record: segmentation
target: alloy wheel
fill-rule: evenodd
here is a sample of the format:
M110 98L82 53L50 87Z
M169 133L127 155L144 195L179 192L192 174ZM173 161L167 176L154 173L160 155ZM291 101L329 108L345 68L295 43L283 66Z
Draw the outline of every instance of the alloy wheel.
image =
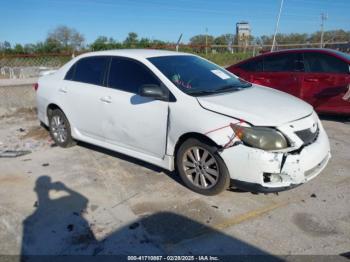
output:
M201 147L195 146L196 147L191 147L187 150L183 156L182 162L183 168L188 179L194 186L204 189L208 189L214 186L218 182L219 176L219 166L214 156L207 150Z
M57 115L54 115L51 119L51 130L54 137L59 143L63 143L67 140L68 134L68 132L66 124L64 120L61 116Z

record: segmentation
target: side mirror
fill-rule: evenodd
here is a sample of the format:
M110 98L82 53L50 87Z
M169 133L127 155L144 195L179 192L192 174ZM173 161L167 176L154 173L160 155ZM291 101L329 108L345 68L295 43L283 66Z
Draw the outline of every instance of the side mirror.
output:
M145 84L147 85L142 85L139 89L139 95L143 97L147 97L152 98L158 100L168 100L168 96L165 91L165 90L160 87L160 86L152 84Z

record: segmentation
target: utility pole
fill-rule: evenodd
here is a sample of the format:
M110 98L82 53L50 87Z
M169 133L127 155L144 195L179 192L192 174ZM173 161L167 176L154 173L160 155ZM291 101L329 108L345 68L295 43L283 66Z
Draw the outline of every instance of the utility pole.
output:
M205 39L206 43L205 50L207 56L208 50L208 28L206 28L206 38Z
M183 34L181 33L176 45L176 51L177 53L179 49L179 45L181 41Z
M320 48L323 48L324 46L323 41L324 43L324 22L328 19L328 15L323 13L321 13L321 35L320 44Z
M277 18L275 29L273 40L273 42L271 48L271 52L273 52L275 48L276 41L276 37L278 30L280 18L284 2L284 0L281 0L279 12Z

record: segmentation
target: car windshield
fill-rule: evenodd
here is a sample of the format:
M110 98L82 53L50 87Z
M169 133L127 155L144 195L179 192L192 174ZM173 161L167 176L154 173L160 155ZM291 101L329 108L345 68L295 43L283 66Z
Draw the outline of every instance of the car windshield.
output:
M231 92L251 87L251 84L237 77L231 73L220 67L196 56L188 55L177 55L173 56L168 56L147 58L155 66L173 83L181 90L187 94L194 96L200 96L227 92Z

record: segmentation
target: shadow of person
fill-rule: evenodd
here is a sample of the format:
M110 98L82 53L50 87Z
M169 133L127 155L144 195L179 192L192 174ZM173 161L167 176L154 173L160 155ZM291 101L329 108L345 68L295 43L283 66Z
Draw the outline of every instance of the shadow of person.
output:
M100 240L96 240L88 222L83 218L82 213L87 208L88 202L87 198L69 188L61 182L52 182L49 176L42 176L37 179L34 189L38 197L35 212L23 221L23 231L21 257L20 261L56 261L57 255L64 255L60 261L76 261L80 258L75 255L85 255L102 256L103 261L116 261L120 258L125 261L125 257L117 257L121 255L204 255L212 254L224 256L225 255L255 255L250 261L255 261L260 257L264 261L282 261L281 259L272 255L261 249L216 229L210 223L209 219L206 224L180 214L167 211L162 211L137 217L137 219L123 224ZM91 256L83 256L81 261L94 261ZM231 256L226 259L221 261L231 261Z
M23 221L23 230L21 252L22 257L28 255L44 255L48 254L52 255L65 253L66 254L80 252L77 250L85 249L96 242L95 238L91 231L88 223L81 215L87 207L88 199L82 195L69 188L60 182L51 182L51 178L47 176L41 176L36 181L34 191L36 192L38 200L35 204L36 211Z

